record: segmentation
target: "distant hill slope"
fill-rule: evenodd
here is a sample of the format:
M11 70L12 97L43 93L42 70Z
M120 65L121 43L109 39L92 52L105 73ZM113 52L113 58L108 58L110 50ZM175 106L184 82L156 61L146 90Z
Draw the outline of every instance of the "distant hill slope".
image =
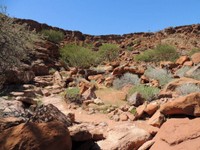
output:
M17 22L23 23L27 23L30 27L32 29L36 29L38 32L44 29L49 29L60 30L64 32L66 36L65 41L70 42L77 41L75 42L80 42L93 43L97 41L100 41L110 43L116 43L120 45L121 47L126 48L130 48L134 50L139 50L139 51L148 49L153 47L161 43L164 43L169 44L174 46L179 50L187 50L200 47L200 24L186 25L185 26L171 27L165 29L157 32L146 32L134 33L119 35L104 35L96 36L85 34L79 31L74 31L66 30L55 27L50 26L46 24L40 23L36 22L38 21L23 19L17 19Z

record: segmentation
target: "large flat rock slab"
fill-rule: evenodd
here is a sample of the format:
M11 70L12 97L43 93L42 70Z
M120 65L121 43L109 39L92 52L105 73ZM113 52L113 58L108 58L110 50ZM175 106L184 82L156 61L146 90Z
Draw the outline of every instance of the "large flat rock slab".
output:
M178 119L172 119L166 120L168 121L164 123L155 137L155 144L149 149L152 150L199 150L200 148L200 123L200 118L191 119L185 118L180 118Z
M105 140L100 141L97 143L102 150L136 150L144 143L148 140L149 140L151 136L150 133L149 133L143 129L136 127L133 123L133 125L128 124L130 125L120 125L113 128L108 131L107 130L108 134Z

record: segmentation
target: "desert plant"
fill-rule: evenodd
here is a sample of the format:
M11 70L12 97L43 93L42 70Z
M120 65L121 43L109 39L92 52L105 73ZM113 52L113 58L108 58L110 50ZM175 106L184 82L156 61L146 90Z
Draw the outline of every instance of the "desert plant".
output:
M162 86L170 82L173 78L172 79L172 74L165 69L156 68L150 67L148 67L144 74L146 76L151 79L153 79L158 80L160 85Z
M191 49L193 50L189 51L188 55L191 56L196 53L200 52L200 48L194 48L196 49Z
M70 87L66 89L64 95L65 95L65 99L70 101L71 102L77 103L81 103L81 99L80 90L78 87Z
M200 69L198 69L192 73L193 74L188 77L198 80L200 80Z
M135 55L135 60L138 61L152 62L167 61L173 61L177 59L178 57L178 53L177 53L175 48L171 46L167 45L159 45L154 49L147 50L140 54L136 56Z
M131 109L130 112L131 114L135 115L136 113L137 112L135 107Z
M53 68L50 68L49 70L49 74L52 74L53 75L57 70Z
M119 78L115 79L113 82L113 87L117 89L120 89L126 85L136 85L140 83L140 80L138 76L134 74L129 73L125 73L124 75Z
M97 60L96 62L97 57L96 56L96 52L94 52L89 49L73 44L68 44L64 46L66 47L61 48L60 51L62 61L69 65L69 66L78 67L87 68L91 66L96 64Z
M176 90L179 94L184 95L185 95L195 92L200 92L200 86L195 84L187 83L185 84L183 84L177 87Z
M193 79L200 80L200 71L195 73L192 75L192 77Z
M83 43L83 47L90 49L93 49L94 47L92 43Z
M118 55L119 49L116 45L112 44L105 44L101 46L99 51L97 52L85 47L76 45L77 44L68 44L61 48L60 51L62 61L69 65L69 66L78 67L87 68L91 66L95 66L98 64L99 64L104 61L110 61L117 57Z
M27 24L18 24L15 19L8 17L5 13L4 15L5 11L4 10L2 14L0 10L0 77L4 78L4 73L8 70L15 68L20 66L22 60L24 60L29 52L34 49L34 42L42 41L39 35L34 32L36 31L30 31L26 25Z
M184 66L182 67L175 72L175 74L179 76L180 77L184 77L186 72L192 68L188 66Z
M51 30L47 30L45 29L40 32L44 35L44 37L48 38L46 39L52 42L57 43L61 42L64 38L64 33L60 31L49 29Z
M131 96L133 93L138 92L142 95L143 99L144 98L146 99L144 100L151 101L156 98L160 90L161 89L155 88L157 87L152 87L140 84L140 85L133 86L129 91L129 94L127 95Z
M134 49L130 46L128 46L125 48L129 51L132 51Z
M115 59L119 54L119 47L115 44L110 44L106 43L99 47L98 56L99 54L100 61L111 61Z

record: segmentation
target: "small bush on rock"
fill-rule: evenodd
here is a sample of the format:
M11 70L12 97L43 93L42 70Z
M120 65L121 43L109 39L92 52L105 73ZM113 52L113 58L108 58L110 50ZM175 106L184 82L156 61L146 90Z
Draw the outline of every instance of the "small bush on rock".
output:
M52 42L57 43L61 42L64 38L64 33L60 31L52 30L53 29L48 30L44 29L46 30L42 30L41 32L47 39L48 40Z
M113 81L113 87L117 89L120 89L126 85L136 85L140 83L140 80L138 76L134 74L129 73L125 73L122 77L118 78Z
M81 103L81 95L79 94L80 90L78 87L70 87L66 89L65 92L65 96L66 100L70 100L68 101L76 103Z
M178 57L178 53L177 53L175 48L171 46L167 45L159 45L154 49L147 50L140 54L136 56L135 55L135 60L138 61L152 62L167 61L173 61L177 59Z
M192 78L196 80L200 80L200 69L199 69L194 72L193 73L191 76L188 77Z
M146 99L144 100L151 101L156 98L158 94L160 91L161 90L155 87L146 86L141 84L142 85L137 85L132 87L129 91L129 94L127 95L131 96L133 93L138 92L142 95L143 99L144 98Z
M137 111L136 112L136 108L132 108L130 111L131 114L135 115Z
M151 79L153 79L158 80L160 85L163 86L168 83L172 80L172 74L166 70L164 69L149 67L148 67L144 74L146 76Z
M187 95L194 92L200 92L200 86L198 85L193 84L189 83L187 83L182 85L181 85L176 88L176 90L179 94L183 95Z
M182 67L175 72L175 74L179 76L180 77L184 77L186 72L192 68L188 66L184 66Z

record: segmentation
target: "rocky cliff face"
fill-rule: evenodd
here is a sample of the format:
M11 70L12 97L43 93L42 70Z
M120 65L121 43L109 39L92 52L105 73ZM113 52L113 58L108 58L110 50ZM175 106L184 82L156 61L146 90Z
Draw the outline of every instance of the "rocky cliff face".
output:
M179 49L182 50L192 49L198 47L200 47L200 24L189 25L176 27L170 27L160 31L156 32L146 32L134 33L119 35L102 35L96 36L85 34L79 31L71 31L49 26L49 25L36 22L36 21L24 19L17 19L17 22L23 23L27 23L30 28L30 29L34 29L39 32L40 31L44 29L50 29L59 30L65 33L66 39L65 37L65 41L70 42L74 42L74 41L78 42L93 43L99 41L111 43L115 43L119 44L122 48L130 48L134 50L145 50L153 47L161 43L165 43L173 45Z

